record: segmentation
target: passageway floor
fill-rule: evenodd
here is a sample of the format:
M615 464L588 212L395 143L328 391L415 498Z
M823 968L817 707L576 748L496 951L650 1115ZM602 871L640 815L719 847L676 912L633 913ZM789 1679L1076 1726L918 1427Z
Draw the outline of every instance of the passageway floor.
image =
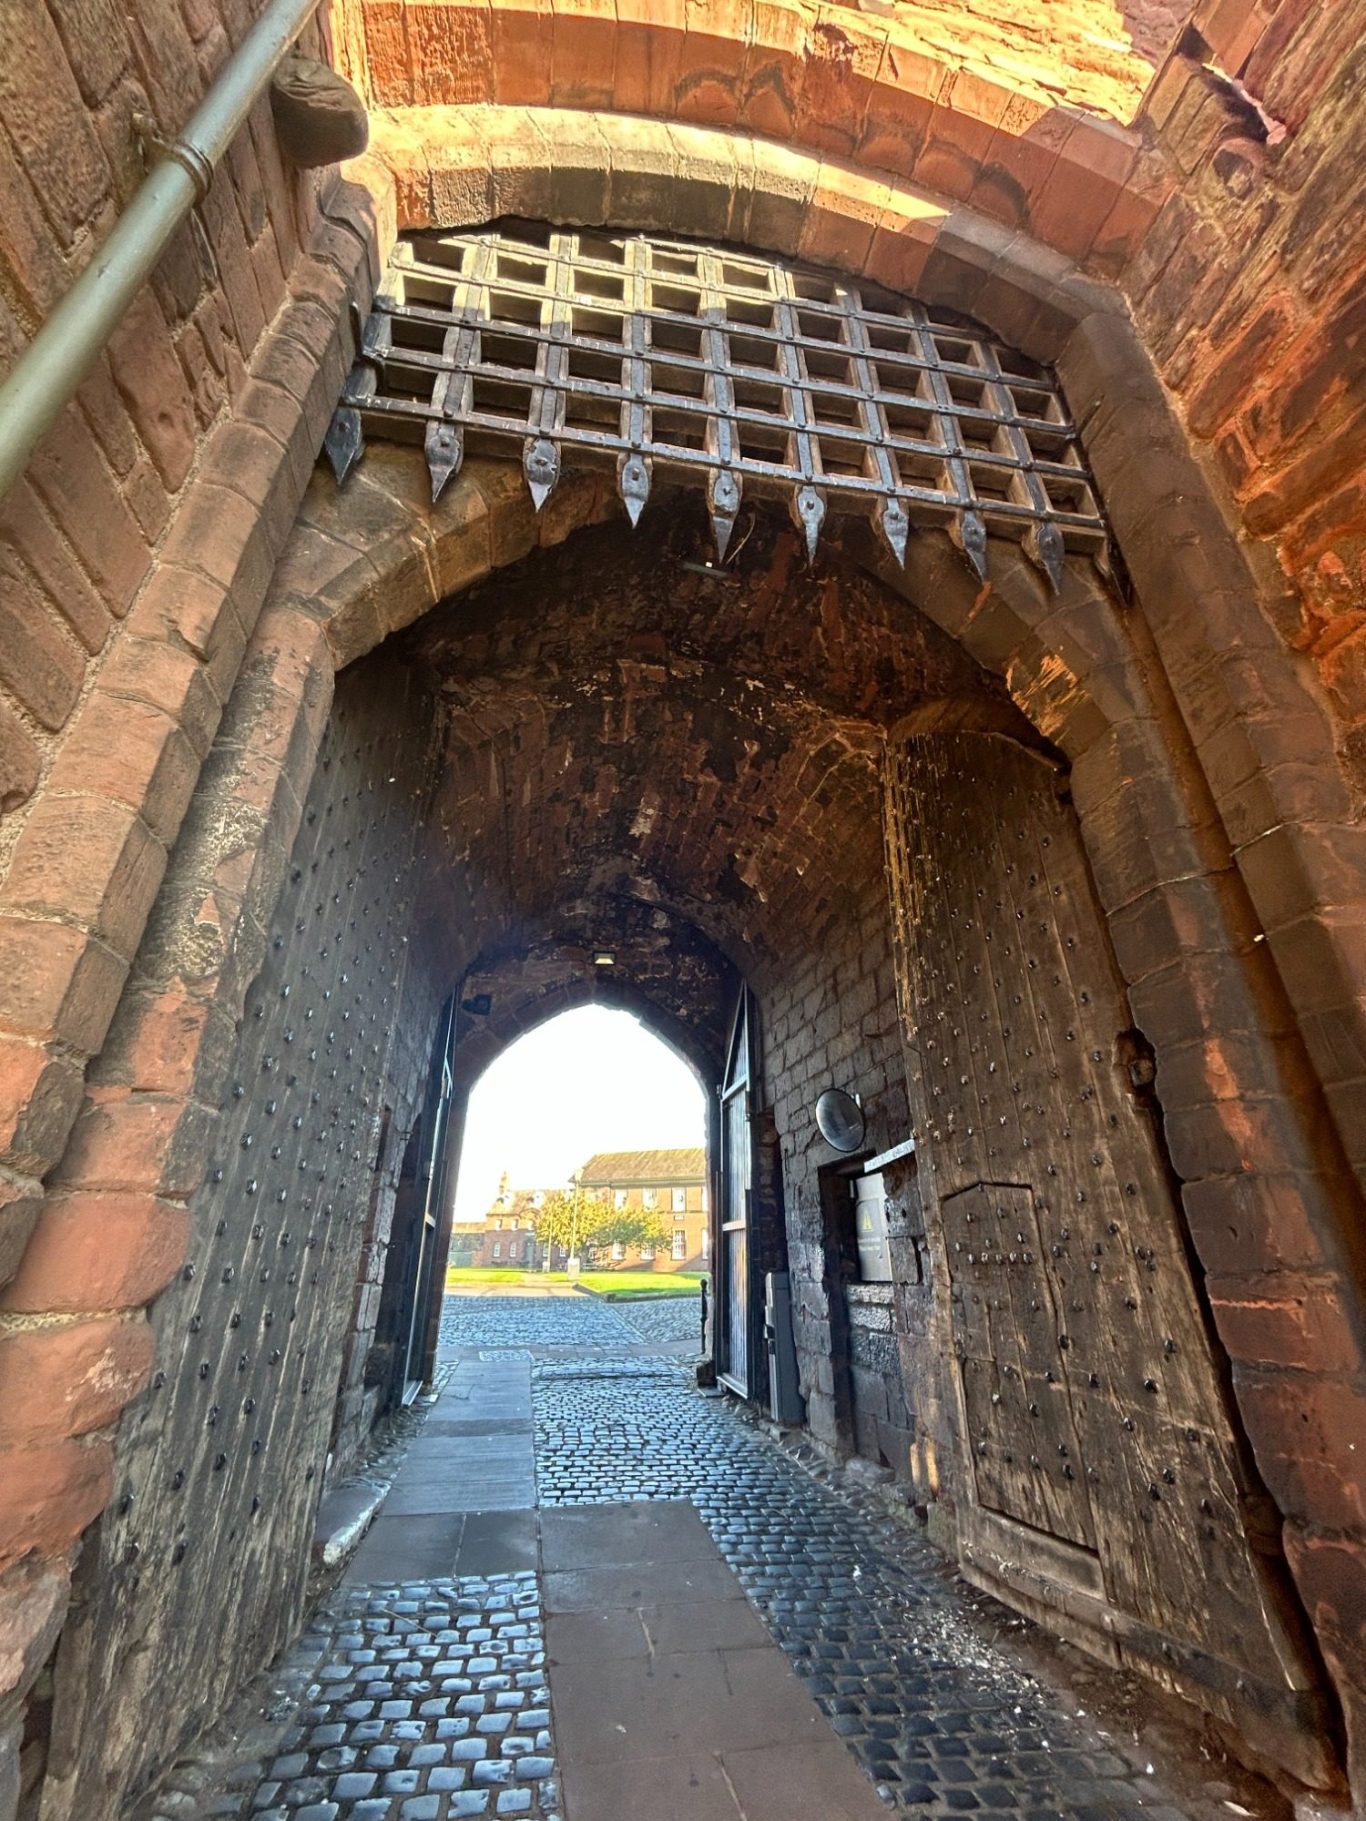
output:
M256 1726L211 1796L143 1811L271 1821L442 1821L462 1817L530 1816L533 1821L869 1821L886 1812L990 1821L1170 1821L1249 1812L1195 1786L1190 1765L1152 1766L1062 1683L1042 1680L1012 1642L1007 1614L954 1579L929 1543L866 1494L827 1482L730 1400L700 1393L679 1361L695 1350L696 1308L654 1314L647 1338L617 1308L578 1297L519 1298L449 1298L442 1332L445 1382L343 1584L326 1600L275 1681L284 1690L274 1731Z

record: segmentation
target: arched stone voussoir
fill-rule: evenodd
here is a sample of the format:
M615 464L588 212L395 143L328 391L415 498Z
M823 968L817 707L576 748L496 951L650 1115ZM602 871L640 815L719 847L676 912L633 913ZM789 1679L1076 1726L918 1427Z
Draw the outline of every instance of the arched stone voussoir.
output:
M486 107L392 109L376 117L370 157L348 169L358 182L374 185L378 166L389 172L395 189L380 211L401 229L477 227L503 216L630 230L669 230L817 263L969 315L1034 359L1057 360L1076 324L1094 315L1123 314L1119 291L1082 271L1069 255L964 203L857 162L727 130L567 109Z
M622 512L609 477L586 473L566 476L537 514L520 471L513 463L471 459L434 505L430 500L425 467L417 451L380 444L368 450L360 465L341 487L326 468L317 468L276 573L267 606L290 603L321 621L337 669L344 668L448 598L536 548L554 546L579 529Z

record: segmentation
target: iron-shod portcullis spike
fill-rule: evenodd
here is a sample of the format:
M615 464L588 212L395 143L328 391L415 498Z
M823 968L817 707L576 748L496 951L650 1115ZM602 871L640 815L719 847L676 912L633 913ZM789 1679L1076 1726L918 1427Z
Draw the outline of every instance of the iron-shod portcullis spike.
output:
M889 496L880 501L875 513L875 523L899 566L905 566L910 525L908 516L902 502L894 496Z
M347 405L339 405L335 411L324 440L324 448L333 470L338 485L342 485L363 454L364 448L363 430L359 411Z
M649 496L651 481L650 467L644 457L636 451L621 457L618 463L618 486L629 520L633 527L637 524Z
M436 503L448 482L459 470L463 462L464 446L463 430L459 425L447 420L434 420L428 423L424 438L424 451L429 473L432 504Z
M949 534L952 541L968 560L979 579L985 582L988 578L987 551L987 534L985 522L979 512L965 511L956 515L949 525Z
M1031 525L1024 538L1024 548L1031 561L1044 573L1054 594L1060 591L1065 571L1065 547L1061 529L1052 520L1042 520Z
M559 479L560 471L559 451L554 442L546 437L528 439L524 449L523 468L535 510L539 511Z
M793 494L792 511L794 519L804 535L809 560L814 559L818 541L825 515L825 502L820 492L809 484L804 484Z
M708 484L708 504L717 546L718 561L723 562L741 502L741 484L738 476L730 469L718 469L712 474Z

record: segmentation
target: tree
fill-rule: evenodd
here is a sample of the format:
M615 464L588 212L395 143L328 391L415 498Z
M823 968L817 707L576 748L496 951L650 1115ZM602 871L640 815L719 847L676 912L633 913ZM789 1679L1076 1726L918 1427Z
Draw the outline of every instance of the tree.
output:
M590 1248L597 1249L614 1244L645 1245L662 1242L667 1236L664 1223L657 1211L639 1207L618 1208L605 1198L575 1185L568 1189L551 1191L531 1216L538 1243L574 1256Z

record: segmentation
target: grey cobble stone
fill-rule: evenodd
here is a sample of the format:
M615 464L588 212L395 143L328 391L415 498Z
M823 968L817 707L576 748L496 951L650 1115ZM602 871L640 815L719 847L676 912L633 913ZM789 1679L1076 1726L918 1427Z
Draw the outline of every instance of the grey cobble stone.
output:
M1148 1821L1154 1804L1168 1799L1155 1777L1136 1777L1089 1722L1063 1713L1057 1700L992 1643L984 1614L995 1605L950 1581L932 1546L876 1509L823 1486L728 1402L702 1396L675 1372L600 1372L588 1364L541 1363L533 1371L539 1498L546 1507L651 1499L691 1499L777 1642L890 1807L928 1817L963 1816L982 1821Z
M542 1622L534 1574L522 1573L488 1578L464 1578L341 1591L321 1610L299 1648L318 1664L293 1724L265 1763L235 1768L232 1792L218 1799L211 1813L268 1821L433 1821L500 1812L541 1821L556 1821L552 1755L530 1756L548 1718ZM498 1812L491 1801L500 1790L513 1790L517 1804ZM521 1766L535 1762L544 1775L529 1781Z

